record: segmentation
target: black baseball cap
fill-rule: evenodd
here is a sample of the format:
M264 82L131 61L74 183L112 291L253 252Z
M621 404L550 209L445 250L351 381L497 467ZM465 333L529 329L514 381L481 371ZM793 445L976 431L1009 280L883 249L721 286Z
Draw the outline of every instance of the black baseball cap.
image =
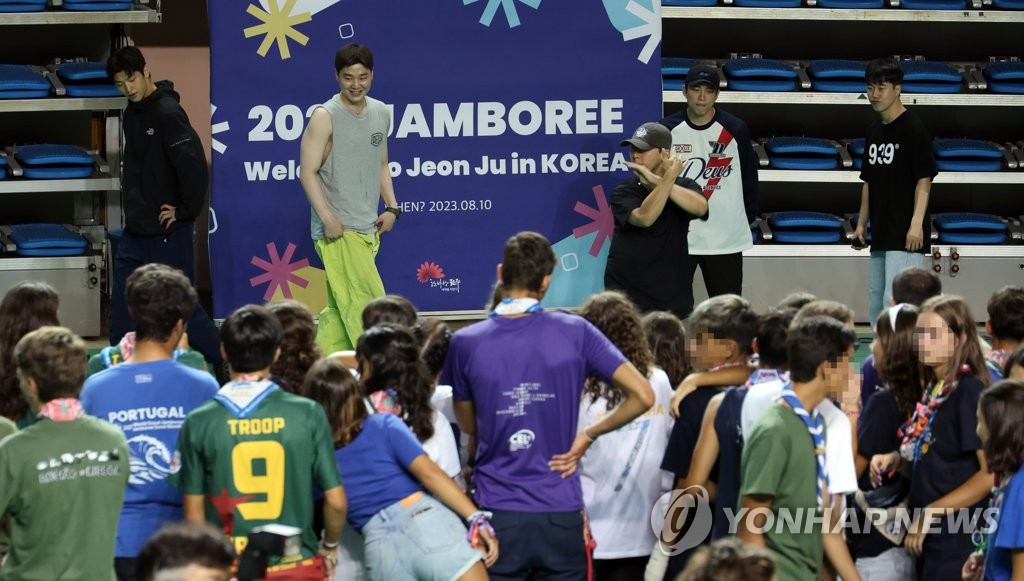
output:
M720 77L716 68L708 65L695 65L688 70L685 80L685 87L691 87L701 83L705 83L710 85L717 90L720 84Z
M642 125L634 131L632 138L621 141L622 146L630 145L640 150L646 151L654 148L665 149L670 149L672 145L672 138L671 133L668 128L661 124L656 122L649 122Z

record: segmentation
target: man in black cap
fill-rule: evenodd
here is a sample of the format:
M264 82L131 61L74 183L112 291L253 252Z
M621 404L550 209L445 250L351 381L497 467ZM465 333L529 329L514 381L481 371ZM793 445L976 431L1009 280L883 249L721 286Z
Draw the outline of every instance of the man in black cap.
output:
M693 308L692 275L687 248L687 233L693 217L707 219L708 203L700 193L700 186L692 179L680 178L684 163L671 155L672 135L663 124L648 122L636 129L631 138L622 141L621 145L630 147L630 162L625 163L636 175L617 186L610 197L615 223L615 229L605 274L605 288L621 290L643 311L668 310L683 320Z
M734 294L742 295L742 252L753 245L749 227L756 217L758 209L758 166L747 125L736 117L716 108L720 79L717 69L706 65L697 65L688 70L683 91L687 102L686 108L663 119L661 123L671 130L674 145L672 154L684 162L682 177L696 180L710 207L709 219L692 225L689 232L690 274L691 286L696 267L700 267L708 295Z

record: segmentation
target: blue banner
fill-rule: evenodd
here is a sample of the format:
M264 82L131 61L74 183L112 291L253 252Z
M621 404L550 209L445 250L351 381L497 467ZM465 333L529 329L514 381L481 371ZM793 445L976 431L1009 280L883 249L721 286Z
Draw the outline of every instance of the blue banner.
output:
M661 117L660 43L661 28L659 0L262 0L210 2L212 119L214 146L210 239L215 315L222 318L241 304L294 297L319 312L325 302L324 273L309 236L310 209L298 179L299 143L311 110L339 92L333 61L338 47L354 42L370 46L376 61L371 96L387 103L393 112L388 155L396 194L404 213L392 232L384 234L377 262L387 291L407 296L421 311L481 310L488 299L504 241L518 230L535 230L549 237L560 258L546 305L573 306L601 288L613 224L607 196L625 177L628 150L618 143L639 124Z

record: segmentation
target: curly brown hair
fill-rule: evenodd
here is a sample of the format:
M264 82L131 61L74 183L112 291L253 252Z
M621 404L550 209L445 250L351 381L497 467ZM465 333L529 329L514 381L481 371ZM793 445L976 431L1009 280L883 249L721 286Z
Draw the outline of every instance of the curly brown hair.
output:
M643 329L638 308L623 294L616 291L604 291L589 298L582 306L580 314L606 336L640 372L645 378L654 366L654 357L647 342ZM609 410L624 399L625 395L621 389L602 381L589 377L584 386L583 394L593 402L602 397L608 402Z
M55 289L46 282L24 281L9 289L0 303L0 319L3 323L0 327L0 415L16 421L29 411L29 407L21 392L14 357L15 346L23 336L41 327L59 325L58 318L59 295Z
M683 322L671 312L663 311L652 311L643 316L641 323L645 333L647 342L653 354L655 365L661 368L667 374L672 386L678 386L690 372L689 360L687 350L687 338Z
M402 409L402 419L422 443L434 435L433 421L434 410L429 400L433 392L433 381L420 357L419 344L408 329L399 325L381 324L367 329L358 339L356 347L356 358L359 363L366 395L389 388L397 392L398 402Z
M280 387L292 393L299 393L306 375L310 368L320 357L320 351L315 341L315 325L312 314L305 305L291 300L269 303L267 307L278 319L283 329L280 355L271 368L271 376Z

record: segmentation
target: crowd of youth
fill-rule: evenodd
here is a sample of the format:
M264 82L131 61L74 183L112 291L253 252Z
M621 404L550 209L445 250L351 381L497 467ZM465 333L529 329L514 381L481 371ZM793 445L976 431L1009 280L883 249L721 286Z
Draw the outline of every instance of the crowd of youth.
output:
M942 294L938 277L919 267L928 248L927 198L936 171L927 130L900 102L902 71L890 58L867 64L868 99L880 118L868 130L868 144L893 156L867 156L856 240L871 243L870 300L874 341L859 375L853 372L854 314L847 306L800 293L759 314L742 297L742 254L757 210L756 166L746 124L715 106L720 80L714 67L694 66L683 83L687 109L638 128L629 139L631 177L610 196L616 225L602 292L589 298L577 314L542 308L556 258L546 238L526 231L506 241L488 319L453 333L442 321L420 318L411 302L385 293L374 260L381 238L402 216L387 169L390 117L383 103L369 97L375 61L367 46L351 44L337 51L334 68L341 91L315 110L301 141L302 185L311 207L311 237L327 273L328 305L318 316L292 301L240 307L216 329L191 288L193 222L203 206L208 174L199 142L169 81L154 81L141 51L129 45L111 54L107 72L130 102L125 112L125 228L114 258L110 346L87 358L83 342L58 324L58 294L45 283L24 282L11 289L0 304L0 579L222 580L247 575L237 563L255 529L281 523L300 530L296 551L268 559L266 579L822 579L1024 579L1024 480L1018 477L1024 446L1024 286L997 289L987 305L986 342L964 299ZM712 158L735 163L704 184L691 178L690 166ZM693 307L692 282L698 267L712 298Z
M267 579L526 579L819 579L823 574L848 579L1011 579L1024 573L1024 535L1017 524L1024 488L1016 476L1024 450L1024 286L1002 287L989 300L985 343L964 300L943 294L934 273L913 267L894 277L892 306L880 312L860 382L851 367L856 340L849 307L800 293L761 314L736 294L700 302L685 322L666 312L641 313L623 294L611 290L592 296L576 315L540 307L556 258L543 236L520 232L505 247L491 317L453 333L442 321L420 318L409 301L392 294L372 301L362 313L364 330L353 351L320 354L311 312L294 301L242 307L225 319L219 334L232 379L220 386L187 340L184 327L198 300L186 275L166 265L144 265L126 279L126 300L136 331L88 359L81 340L57 324L58 293L44 283L24 282L11 289L0 303L3 439L0 443L0 507L5 513L3 579L156 579L154 549L198 545L172 566L198 568L214 579L227 579L253 528L276 522L301 529L298 553L270 559ZM684 494L708 500L712 518L705 537L684 544L672 509ZM773 527L787 511L817 516L815 527ZM979 521L946 516L988 506L1000 511ZM668 517L662 532L652 529L651 512ZM220 534L183 528L211 524Z

